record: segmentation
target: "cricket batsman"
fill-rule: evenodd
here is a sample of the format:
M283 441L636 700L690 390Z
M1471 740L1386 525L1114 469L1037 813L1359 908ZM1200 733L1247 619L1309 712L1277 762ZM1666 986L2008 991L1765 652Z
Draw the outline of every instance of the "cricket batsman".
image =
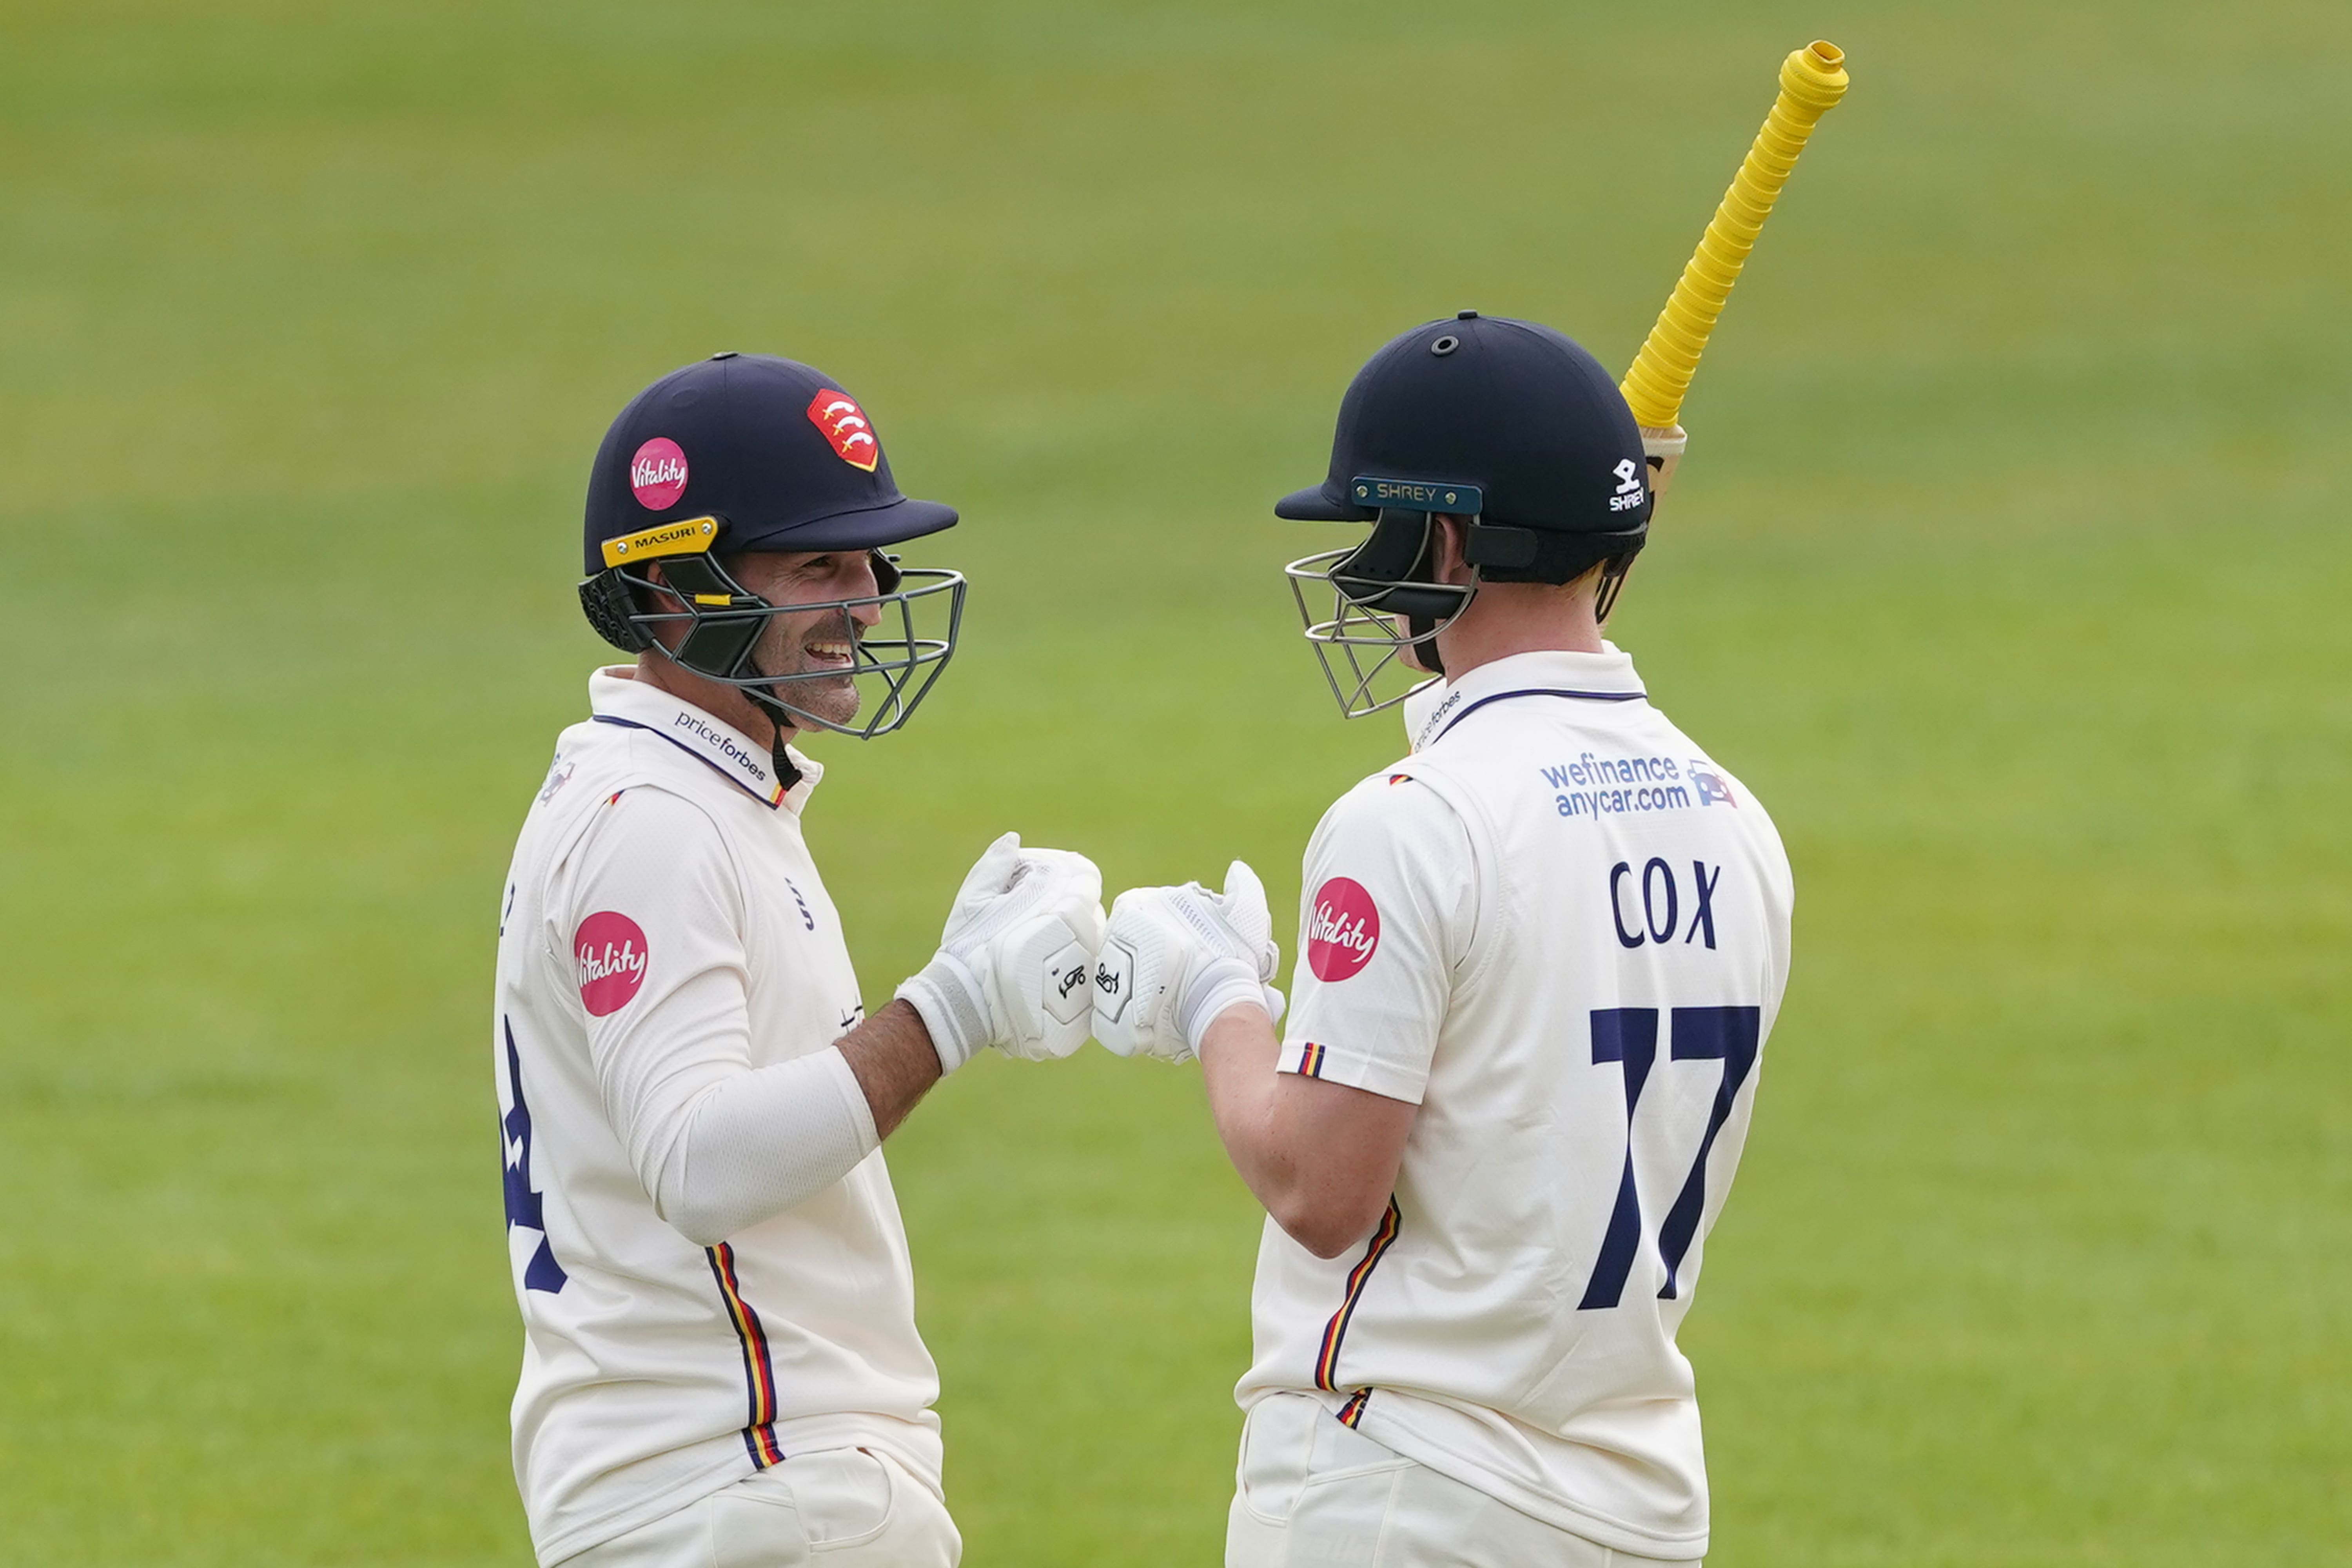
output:
M1286 1029L1264 888L1238 860L1218 893L1195 885L1129 890L1115 902L1097 970L1095 1033L1114 1052L1200 1061L1217 1130L1237 1171L1267 1211L1253 1289L1254 1361L1235 1392L1246 1414L1227 1538L1228 1567L1687 1563L1708 1550L1707 1492L1692 1370L1675 1342L1748 1129L1761 1052L1786 985L1792 885L1780 841L1756 796L1654 707L1630 658L1601 637L1601 624L1646 533L1654 500L1640 427L1611 378L1580 346L1542 325L1465 312L1399 335L1361 368L1343 399L1327 480L1279 501L1277 516L1370 525L1361 541L1288 567L1295 588L1331 594L1334 613L1307 630L1348 713L1373 710L1381 663L1399 658L1433 677L1412 705L1412 752L1350 789L1324 816L1306 849L1298 965Z
M506 1221L525 1353L512 1411L513 1458L539 1563L584 1568L768 1568L822 1560L841 1568L953 1568L961 1544L943 1500L936 1367L916 1329L908 1245L880 1145L932 1083L986 1047L1030 1059L1067 1056L1088 1033L1087 965L1102 932L1099 872L1081 856L997 839L961 882L937 956L868 1019L837 915L801 828L823 771L793 742L815 730L870 737L903 724L954 649L965 583L955 572L901 570L887 547L951 527L954 510L901 495L866 410L830 376L780 357L721 354L662 377L632 400L605 435L589 481L581 601L594 629L635 659L594 673L586 719L565 731L522 829L502 899L492 1055L504 1132Z

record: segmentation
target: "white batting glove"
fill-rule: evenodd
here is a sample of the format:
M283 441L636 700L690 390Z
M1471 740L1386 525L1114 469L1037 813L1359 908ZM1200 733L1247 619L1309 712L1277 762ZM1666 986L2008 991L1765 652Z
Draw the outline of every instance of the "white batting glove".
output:
M1083 855L1055 849L1022 849L1017 833L1008 833L991 844L967 875L951 907L939 952L922 970L901 984L896 994L921 1016L945 1071L952 1071L982 1047L992 1047L1018 1058L1038 1060L1067 1057L1085 1043L1091 1023L1087 970L1105 931L1099 869Z
M1116 900L1095 967L1094 1037L1116 1055L1152 1057L1175 1063L1194 1058L1210 1023L1234 1005L1256 1005L1276 1024L1286 1008L1283 994L1270 984L1280 962L1264 887L1252 868L1237 859L1228 868L1223 894L1210 892L1199 884L1129 889Z

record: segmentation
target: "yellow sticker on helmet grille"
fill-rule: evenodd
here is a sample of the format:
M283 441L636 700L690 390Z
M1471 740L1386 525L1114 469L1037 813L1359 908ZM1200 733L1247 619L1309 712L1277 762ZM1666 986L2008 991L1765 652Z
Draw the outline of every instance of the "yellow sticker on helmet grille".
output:
M709 516L670 521L637 532L604 542L601 547L603 559L607 568L620 566L638 561L708 552L715 542L718 520Z

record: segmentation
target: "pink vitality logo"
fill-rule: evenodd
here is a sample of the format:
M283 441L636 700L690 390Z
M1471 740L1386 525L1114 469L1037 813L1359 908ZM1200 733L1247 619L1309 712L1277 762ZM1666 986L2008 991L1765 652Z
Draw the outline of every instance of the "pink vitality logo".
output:
M672 506L685 491L689 472L683 450L667 437L654 437L642 444L632 459L629 471L632 489L637 501L647 509L657 510Z
M1316 892L1305 949L1311 972L1325 983L1346 980L1360 972L1371 957L1379 941L1380 924L1376 904L1368 890L1351 879L1335 878L1326 881Z
M615 911L597 911L583 919L573 942L578 981L584 1007L592 1016L606 1016L627 1004L637 994L645 977L649 953L644 932L634 921Z

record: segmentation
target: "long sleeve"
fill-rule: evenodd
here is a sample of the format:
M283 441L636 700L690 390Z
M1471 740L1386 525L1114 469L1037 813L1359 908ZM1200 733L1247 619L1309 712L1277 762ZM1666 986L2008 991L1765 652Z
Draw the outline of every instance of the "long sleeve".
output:
M741 875L717 825L697 805L657 787L635 786L606 805L566 858L549 905L551 958L578 976L593 1064L607 1117L660 1216L689 1239L707 1247L793 1206L839 1181L878 1145L869 1107L840 1050L827 1047L756 1069L751 1064Z

